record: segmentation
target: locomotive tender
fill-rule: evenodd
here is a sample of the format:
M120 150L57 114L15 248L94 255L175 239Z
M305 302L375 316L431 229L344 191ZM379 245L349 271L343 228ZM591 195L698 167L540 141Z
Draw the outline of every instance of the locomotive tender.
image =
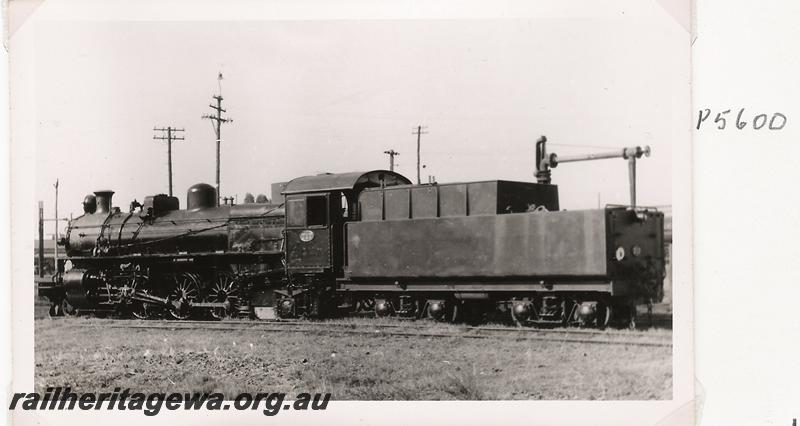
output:
M482 321L493 315L503 315L520 325L586 325L604 327L614 320L633 325L637 302L661 299L664 273L663 214L653 209L620 206L574 211L559 210L558 190L538 163L545 156L543 142L537 157L539 183L496 181L414 185L400 174L387 170L307 176L288 181L283 188L284 204L256 203L218 207L214 187L199 183L188 190L186 210L179 209L177 198L160 195L147 197L141 206L134 202L129 213L111 207L111 191L99 191L84 200L84 215L70 222L64 242L71 269L62 264L51 285L39 290L51 300L53 314L92 311L99 314L113 312L148 318L166 313L177 320L206 315L215 318L240 315L323 318L347 314L392 315L453 321L464 319Z

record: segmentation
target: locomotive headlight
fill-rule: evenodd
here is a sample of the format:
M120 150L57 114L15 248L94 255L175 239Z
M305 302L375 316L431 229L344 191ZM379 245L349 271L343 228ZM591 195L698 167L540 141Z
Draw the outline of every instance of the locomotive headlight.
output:
M302 242L309 242L313 240L314 238L314 232L310 230L305 230L300 233L299 237Z
M637 257L641 255L642 251L642 249L640 246L636 245L635 244L632 248L631 253L632 251L633 256Z
M626 253L624 247L621 246L616 249L616 251L615 256L618 261L622 261L625 257Z

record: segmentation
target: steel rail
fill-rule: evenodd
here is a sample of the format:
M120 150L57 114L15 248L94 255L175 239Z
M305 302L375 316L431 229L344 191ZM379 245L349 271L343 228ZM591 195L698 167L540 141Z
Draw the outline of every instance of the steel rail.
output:
M518 333L575 335L586 336L609 336L642 338L646 337L655 338L671 339L671 334L667 336L645 336L637 331L608 330L569 328L541 328L488 326L482 325L474 326L456 325L444 323L436 323L432 324L418 323L412 319L399 320L414 324L370 324L305 321L276 319L268 320L248 320L244 319L212 320L188 320L154 319L145 320L104 318L100 320L105 323L138 324L194 324L210 329L217 328L221 325L235 325L250 328L273 324L280 324L284 326L314 326L334 328L348 328L352 329L370 327L409 330L427 330L433 327L439 327L446 331L470 332L479 333L487 331L501 333ZM50 320L68 320L67 317L51 317Z
M162 319L142 320L120 319L102 319L103 322L126 323L140 324L144 323L163 324L197 324L209 329L224 325L236 325L244 327L256 327L273 324L280 324L284 326L315 326L335 328L348 328L352 329L369 327L402 329L407 330L425 330L434 327L439 327L446 331L473 332L478 333L486 331L501 333L566 334L586 336L592 335L601 336L611 336L639 338L643 337L660 338L660 336L643 336L637 331L606 330L567 328L539 328L486 326L482 325L476 326L453 325L445 323L426 324L422 323L412 324L369 324L304 321L275 319L271 320L220 320L216 321L206 320L166 320ZM414 323L411 319L402 321Z
M278 332L302 332L318 334L332 333L367 335L437 338L470 338L474 339L507 338L511 337L517 340L552 341L552 342L661 347L672 347L671 339L655 338L647 336L650 340L612 339L602 339L569 337L562 331L531 329L488 329L474 328L464 332L435 332L411 328L387 327L383 325L372 325L361 328L351 327L329 327L320 323L284 324L249 324L245 322L222 322L162 321L141 321L121 320L112 322L78 322L69 324L84 327L138 329L168 330L239 331ZM603 333L595 333L597 337Z

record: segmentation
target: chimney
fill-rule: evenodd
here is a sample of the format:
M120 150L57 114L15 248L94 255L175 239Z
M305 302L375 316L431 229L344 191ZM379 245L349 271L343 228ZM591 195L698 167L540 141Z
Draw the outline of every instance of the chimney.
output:
M96 198L96 214L109 214L112 210L112 198L115 191L107 190L103 190L99 191L95 191L94 194Z

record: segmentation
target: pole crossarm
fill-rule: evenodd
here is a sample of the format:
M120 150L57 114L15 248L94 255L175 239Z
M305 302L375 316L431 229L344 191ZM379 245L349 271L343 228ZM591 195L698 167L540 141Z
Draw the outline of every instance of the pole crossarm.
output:
M394 171L395 165L395 157L400 155L401 154L393 149L391 149L383 152L388 155L389 155L390 161L390 171Z
M178 140L185 140L184 136L177 136L177 132L185 132L185 129L181 128L177 128L170 126L165 127L153 127L154 132L162 132L162 134L153 136L153 140L167 140L167 148L168 157L167 161L168 165L168 182L169 196L173 196L172 164L172 142Z
M214 110L214 114L203 114L200 118L211 120L215 132L216 154L216 172L215 187L217 195L216 196L216 205L219 206L220 204L221 191L220 186L220 178L221 140L221 129L222 125L234 121L229 117L223 117L222 114L228 111L222 107L223 98L221 94L221 87L222 73L220 73L218 77L219 87L220 94L214 95L212 97L216 102L216 106L212 103L208 106Z

